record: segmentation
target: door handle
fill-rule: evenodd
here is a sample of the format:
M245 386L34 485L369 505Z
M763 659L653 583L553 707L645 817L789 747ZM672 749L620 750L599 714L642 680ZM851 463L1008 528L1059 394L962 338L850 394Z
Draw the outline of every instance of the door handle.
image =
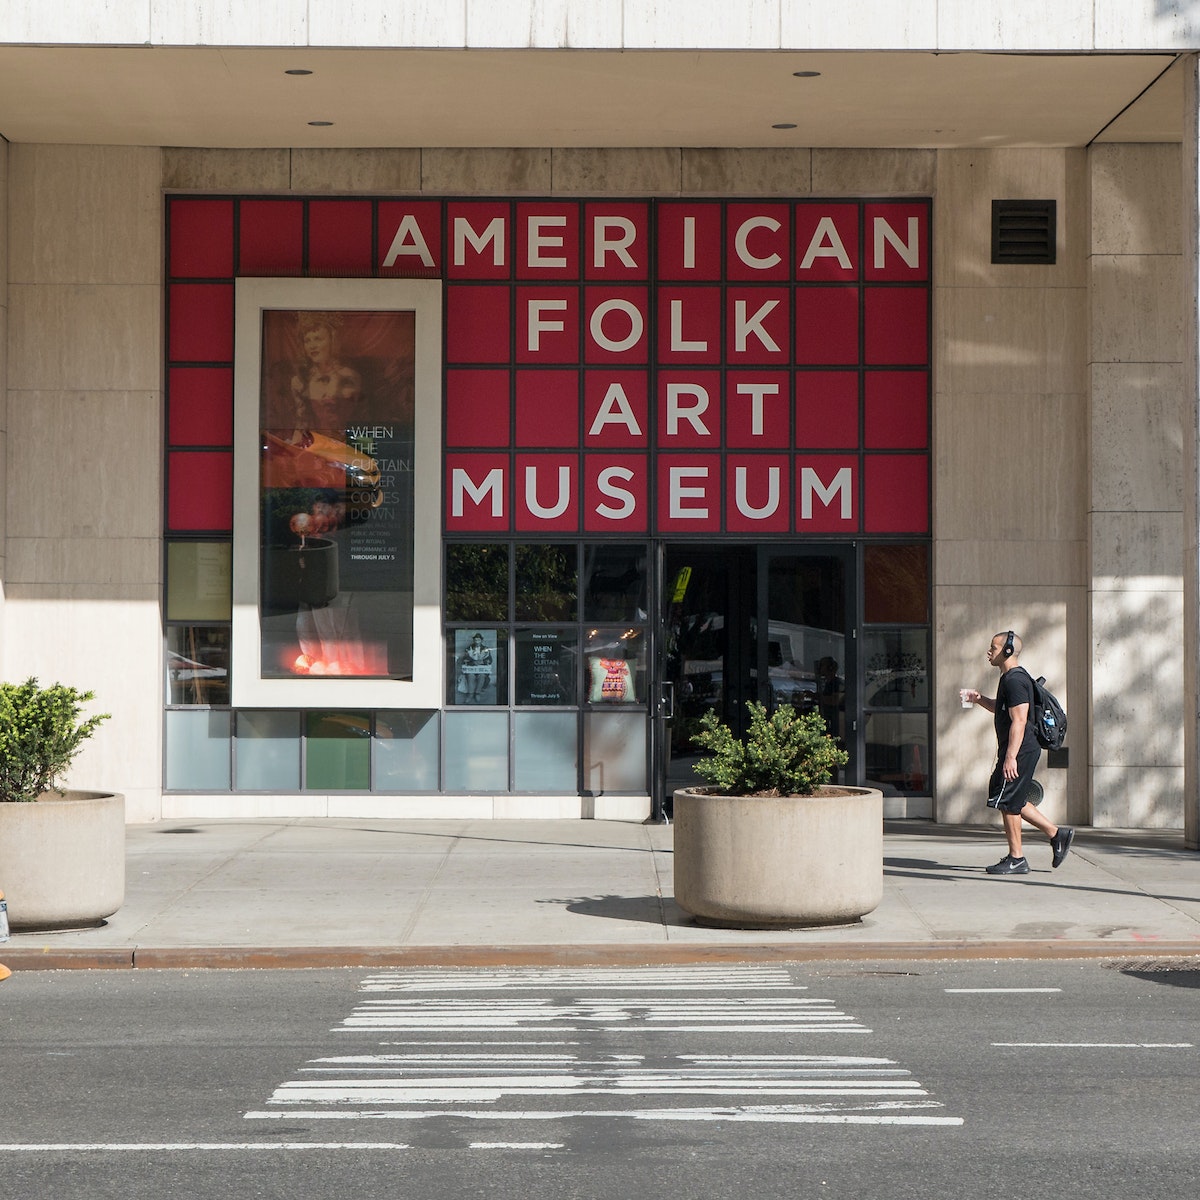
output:
M660 714L664 720L669 721L673 720L675 715L675 685L673 681L665 681L661 684L660 701Z

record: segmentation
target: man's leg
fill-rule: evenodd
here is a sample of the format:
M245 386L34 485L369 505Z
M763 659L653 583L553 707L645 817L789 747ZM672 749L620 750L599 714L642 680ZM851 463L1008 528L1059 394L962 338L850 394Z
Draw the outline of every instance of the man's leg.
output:
M1030 803L1026 803L1022 809L1016 820L1018 846L1020 842L1020 820L1023 819L1046 834L1051 841L1057 835L1059 827L1043 815L1040 810ZM1006 818L1010 814L1005 814Z
M1013 813L1002 810L1002 819L1010 857L1017 859L1023 858L1022 845L1022 831L1021 820L1024 810L1020 813ZM1025 810L1030 809L1031 805L1025 804Z

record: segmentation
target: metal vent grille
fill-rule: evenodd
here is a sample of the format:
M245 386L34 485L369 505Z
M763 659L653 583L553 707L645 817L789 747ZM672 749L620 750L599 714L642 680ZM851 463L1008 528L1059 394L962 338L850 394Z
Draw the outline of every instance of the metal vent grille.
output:
M1056 200L1009 200L992 200L992 264L1054 264L1056 260Z

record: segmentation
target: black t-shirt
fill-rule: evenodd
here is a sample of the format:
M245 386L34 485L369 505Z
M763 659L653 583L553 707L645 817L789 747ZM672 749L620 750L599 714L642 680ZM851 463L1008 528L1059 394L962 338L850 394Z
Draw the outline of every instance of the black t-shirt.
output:
M1000 756L1006 755L1012 720L1009 709L1025 704L1029 705L1030 709L1020 750L1038 749L1038 745L1032 725L1032 708L1034 694L1032 678L1024 668L1017 667L1002 673L995 700L995 713L994 722Z

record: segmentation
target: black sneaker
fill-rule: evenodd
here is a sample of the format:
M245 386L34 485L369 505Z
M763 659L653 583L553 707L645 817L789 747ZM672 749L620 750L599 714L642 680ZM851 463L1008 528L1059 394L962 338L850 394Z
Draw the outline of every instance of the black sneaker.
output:
M996 875L1028 874L1030 869L1025 857L1017 858L1008 855L997 863L986 868L986 873Z
M1062 863L1069 851L1076 831L1070 827L1060 826L1057 833L1051 840L1051 845L1053 853L1052 867L1057 868Z

